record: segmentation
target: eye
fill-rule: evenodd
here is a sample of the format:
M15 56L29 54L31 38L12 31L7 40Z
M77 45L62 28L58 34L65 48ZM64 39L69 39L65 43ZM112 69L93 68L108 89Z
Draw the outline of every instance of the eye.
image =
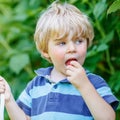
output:
M76 40L75 43L76 44L78 45L82 43L84 41L80 39L81 40Z
M62 41L57 44L60 46L62 46L66 44L66 43Z

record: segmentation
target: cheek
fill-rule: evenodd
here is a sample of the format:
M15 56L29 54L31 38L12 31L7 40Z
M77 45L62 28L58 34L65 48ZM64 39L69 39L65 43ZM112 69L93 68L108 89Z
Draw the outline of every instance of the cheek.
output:
M79 49L78 50L79 54L82 56L86 56L87 50L87 48L88 47L84 46Z
M79 61L81 65L83 65L85 60L87 51L87 47L83 46L85 47L83 47L77 51L80 53L78 53L79 55Z
M64 57L64 51L59 49L60 50L55 50L54 52L54 56L59 59L63 59Z
M50 49L49 55L52 60L52 61L57 60L57 61L61 61L61 59L64 59L64 51L62 49L52 48L51 47L51 51Z

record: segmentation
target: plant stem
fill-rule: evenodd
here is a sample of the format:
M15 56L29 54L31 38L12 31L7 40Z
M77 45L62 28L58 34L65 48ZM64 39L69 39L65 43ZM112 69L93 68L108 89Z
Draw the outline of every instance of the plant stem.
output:
M115 71L113 66L110 60L110 54L108 48L106 51L106 58L108 59L106 59L111 72L111 75L115 73Z

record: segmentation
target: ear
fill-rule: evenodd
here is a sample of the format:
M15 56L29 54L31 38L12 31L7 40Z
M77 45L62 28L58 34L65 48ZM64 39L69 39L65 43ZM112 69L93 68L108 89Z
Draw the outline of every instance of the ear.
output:
M46 58L49 58L49 56L48 52L41 51L41 55Z

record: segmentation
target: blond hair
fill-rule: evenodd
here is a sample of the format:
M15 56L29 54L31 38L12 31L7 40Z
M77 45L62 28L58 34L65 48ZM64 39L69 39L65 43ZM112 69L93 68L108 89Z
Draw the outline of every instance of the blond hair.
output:
M53 2L49 7L41 16L38 20L36 27L35 33L34 36L35 41L36 45L37 48L39 52L43 51L44 52L48 52L48 43L50 39L64 39L65 37L70 35L74 37L82 37L86 39L87 39L88 43L88 47L91 44L94 36L94 33L93 28L87 16L80 11L79 9L74 6L67 3L62 4L58 2Z

